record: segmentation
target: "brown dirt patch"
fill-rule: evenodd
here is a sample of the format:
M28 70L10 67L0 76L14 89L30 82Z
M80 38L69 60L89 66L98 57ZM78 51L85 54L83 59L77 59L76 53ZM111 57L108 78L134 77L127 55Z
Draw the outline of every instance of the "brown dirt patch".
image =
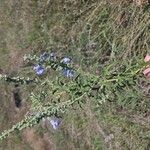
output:
M29 129L25 129L22 134L23 138L24 141L29 144L32 149L35 150L54 150L54 149L50 140L47 134L44 134L43 137L41 137L38 135L37 134L32 127L31 129L27 128Z

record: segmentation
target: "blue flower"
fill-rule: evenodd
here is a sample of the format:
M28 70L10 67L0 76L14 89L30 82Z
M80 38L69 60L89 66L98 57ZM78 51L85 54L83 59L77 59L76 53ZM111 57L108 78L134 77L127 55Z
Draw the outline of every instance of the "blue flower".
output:
M59 120L61 119L55 118L53 119L52 119L49 121L53 128L53 129L57 130L55 129L58 129L59 126L61 121Z
M40 66L42 65L37 65L35 66L34 66L33 70L35 71L37 75L42 75L44 72L45 71L44 67Z
M73 70L65 68L62 69L62 74L66 77L74 77L75 73Z
M44 52L44 53L40 55L40 62L42 62L48 60L55 60L56 58L55 53L51 52L53 53Z
M71 59L67 57L63 58L60 62L65 64L69 64L71 61Z

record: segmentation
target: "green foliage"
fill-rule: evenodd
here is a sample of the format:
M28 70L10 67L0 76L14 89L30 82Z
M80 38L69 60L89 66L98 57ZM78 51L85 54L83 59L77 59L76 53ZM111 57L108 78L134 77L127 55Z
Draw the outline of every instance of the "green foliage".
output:
M9 83L13 82L14 83L19 84L23 84L36 83L37 81L37 79L31 79L28 77L29 78L21 77L17 76L19 77L11 77L7 75L4 75L0 74L0 80L3 80Z

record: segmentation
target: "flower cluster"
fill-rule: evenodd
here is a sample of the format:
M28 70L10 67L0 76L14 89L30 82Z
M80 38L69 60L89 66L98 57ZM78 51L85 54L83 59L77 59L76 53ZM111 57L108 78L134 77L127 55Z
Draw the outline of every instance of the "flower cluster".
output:
M39 64L35 65L33 68L33 69L37 75L41 75L44 74L45 70L45 69L42 64L43 62L48 61L52 61L56 60L56 57L54 53L52 52L53 53L44 52L44 53L40 55L39 60Z
M45 71L45 69L43 65L41 65L45 62L52 61L56 61L56 57L55 53L51 52L52 53L45 52L44 53L40 55L39 60L39 64L35 65L33 68L33 69L37 75L43 75ZM69 69L66 67L64 67L60 66L59 69L60 72L63 76L68 77L73 77L75 76L75 72L71 69ZM60 64L69 65L71 61L71 59L67 57L64 57L64 58L60 60Z

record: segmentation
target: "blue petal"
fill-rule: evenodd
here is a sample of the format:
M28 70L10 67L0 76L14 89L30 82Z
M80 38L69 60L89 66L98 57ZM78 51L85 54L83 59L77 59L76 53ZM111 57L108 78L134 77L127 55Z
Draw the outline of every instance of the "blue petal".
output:
M71 60L70 58L66 57L64 58L59 62L66 64L69 64Z
M73 70L68 69L64 68L62 71L62 74L67 77L74 77L75 73Z
M51 120L50 119L50 124L52 125L53 129L56 129L54 130L58 129L59 126L61 121L59 120L61 119L56 118Z
M43 74L45 69L40 65L38 65L33 68L33 69L36 73L38 75L42 75Z

